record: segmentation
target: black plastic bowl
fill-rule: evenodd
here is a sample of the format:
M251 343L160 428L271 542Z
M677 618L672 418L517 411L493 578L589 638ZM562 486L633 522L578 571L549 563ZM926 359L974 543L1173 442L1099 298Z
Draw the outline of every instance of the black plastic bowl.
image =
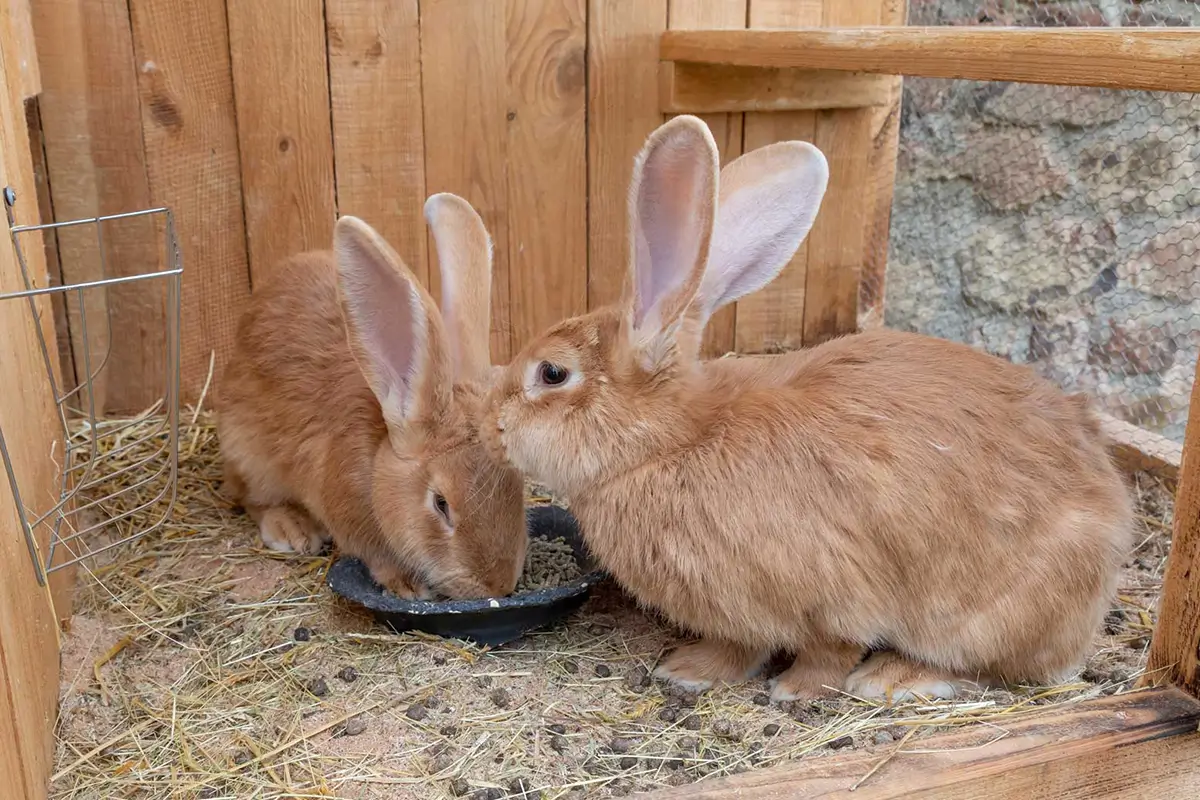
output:
M529 536L550 539L561 537L572 546L582 577L561 586L497 598L444 601L426 601L402 599L385 592L371 577L365 565L356 558L340 557L329 570L326 581L335 593L370 610L376 619L398 632L416 630L449 638L465 639L483 645L498 646L514 640L531 630L554 623L578 609L587 598L590 587L603 578L604 573L596 569L586 551L576 520L564 509L553 506L535 506L527 509Z

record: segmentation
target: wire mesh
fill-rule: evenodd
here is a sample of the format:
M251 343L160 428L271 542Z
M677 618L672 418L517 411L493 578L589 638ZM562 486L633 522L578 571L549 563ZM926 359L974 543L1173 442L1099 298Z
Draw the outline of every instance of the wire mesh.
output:
M0 302L20 303L33 320L44 372L40 386L21 387L23 391L46 391L53 397L60 437L50 454L60 478L59 495L41 507L22 488L22 481L5 445L4 428L21 425L22 420L0 420L0 451L38 581L43 583L46 575L147 535L168 519L175 501L178 457L180 291L182 269L179 245L171 212L164 208L38 225L13 226L12 205L16 198L7 189L5 195L11 239L24 285L22 290L0 294ZM133 302L158 311L152 318L161 321L159 362L146 372L160 377L161 389L153 405L130 419L105 419L103 383L122 332L114 329L114 310ZM29 272L27 248L43 246L43 237L54 237L61 259L94 257L96 270L85 280L68 283ZM138 225L158 243L149 263L112 263L105 231L121 226ZM48 341L39 316L47 306L38 299L48 295L57 305L55 317L69 330L71 364L59 364L54 354L59 343ZM63 274L72 272L64 262Z
M1070 390L1089 392L1103 412L1181 443L1200 348L1200 187L1200 98L1196 95L993 82L905 78L901 116L900 141L884 288L884 324L968 343L1032 368ZM1121 0L1074 2L911 0L909 24L985 24L1031 26L1152 25L1200 25L1200 3ZM880 286L864 286L864 294L879 295Z

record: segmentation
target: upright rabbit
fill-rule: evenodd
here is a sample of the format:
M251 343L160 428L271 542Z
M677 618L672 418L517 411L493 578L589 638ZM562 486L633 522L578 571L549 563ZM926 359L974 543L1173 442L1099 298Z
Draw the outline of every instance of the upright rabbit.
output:
M1030 371L959 344L887 330L847 336L803 352L750 360L698 361L699 333L715 309L767 284L786 264L811 226L827 183L827 161L811 144L784 141L744 155L719 174L716 146L703 122L683 115L652 134L635 164L630 197L628 278L621 303L558 324L522 350L490 392L481 436L527 475L566 495L598 562L640 601L703 638L666 657L656 674L694 688L748 678L779 648L795 654L794 663L774 682L775 699L813 697L839 688L868 697L953 696L964 681L1049 681L1077 668L1109 601L1133 529L1129 491L1111 463L1085 400L1065 394Z
M438 251L443 291L442 313L392 248L362 220L345 216L336 223L332 252L310 252L290 258L254 294L238 330L236 351L225 372L219 400L219 431L228 491L257 520L265 546L281 551L316 552L331 538L343 553L361 558L379 582L400 596L476 597L511 593L522 569L527 538L523 508L523 482L516 470L490 455L477 437L481 402L490 367L488 346L491 244L482 222L467 202L450 194L431 196L424 207Z

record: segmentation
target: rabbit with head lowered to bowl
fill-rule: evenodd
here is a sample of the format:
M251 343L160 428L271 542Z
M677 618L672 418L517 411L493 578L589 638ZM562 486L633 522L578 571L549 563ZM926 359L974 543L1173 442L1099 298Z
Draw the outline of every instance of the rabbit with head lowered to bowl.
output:
M332 539L342 554L361 558L377 582L399 596L469 598L511 593L522 569L527 542L523 482L518 472L489 453L477 436L481 404L492 369L488 354L491 241L477 213L463 200L447 193L430 196L425 209L439 255L443 300L441 311L393 249L370 226L355 217L342 217L335 226L332 252L309 252L289 258L254 294L239 326L235 352L225 372L218 400L218 426L228 491L257 521L266 547L312 554Z

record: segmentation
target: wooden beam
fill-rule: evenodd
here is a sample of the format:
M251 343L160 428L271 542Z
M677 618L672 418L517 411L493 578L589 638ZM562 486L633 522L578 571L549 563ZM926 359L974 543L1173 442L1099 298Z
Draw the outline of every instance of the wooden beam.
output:
M17 800L44 800L53 761L59 651L56 625L48 588L38 586L14 497L5 478L0 478L0 775L4 776L0 796ZM48 297L43 296L34 303L36 314L23 299L0 302L0 341L3 345L0 367L0 416L4 426L5 442L25 505L42 510L57 498L60 474L52 454L59 432L57 415L37 337L53 341L53 311ZM25 71L21 69L18 41L27 36L10 3L0 8L0 186L11 187L16 193L15 221L22 225L39 223L39 206L24 107ZM38 285L45 286L47 267L40 234L32 233L22 237L26 266ZM25 288L14 248L6 242L0 249L0 293ZM43 555L46 551L48 529L41 525L38 540ZM51 370L58 376L57 349L51 349Z
M646 139L663 122L657 96L657 75L654 71L655 44L667 25L668 4L662 0L639 0L627 3L615 3L610 0L589 0L587 24L587 67L588 261L588 306L591 310L619 300L628 256L627 198L634 160Z
M771 69L677 62L660 62L660 102L665 113L707 113L759 111L806 110L884 106L892 101L893 77L872 74L826 70Z
M668 28L685 29L744 29L748 24L749 0L669 0L667 7ZM696 113L709 128L718 147L722 166L742 155L746 115L739 113L703 113L698 110L689 113ZM704 358L718 357L734 350L737 312L737 303L731 303L715 312L704 328L700 352ZM673 114L668 112L663 119L669 119Z
M506 158L511 346L514 353L558 321L587 311L587 207L586 72L587 0L511 0L507 4L508 121ZM546 225L546 208L555 208L555 225Z
M1200 796L1200 771L1194 767L1200 758L1200 702L1173 688L1107 697L993 726L976 725L963 732L916 741L892 750L813 758L780 767L747 772L737 776L650 793L652 800L687 798L695 800L759 800L788 797L828 800L893 800L900 797L927 800L1139 800Z
M419 10L417 0L381 3L374 0L327 0L325 7L328 46L337 210L340 215L356 215L366 220L389 243L424 284L429 287L426 227L423 217L425 191L423 114L421 84Z
M446 191L460 195L479 212L493 240L491 307L491 357L496 364L507 363L512 353L508 187L508 101L507 3L426 2L419 4L421 59L425 129L426 195ZM434 267L436 250L429 241L430 283L434 297L440 298L440 270Z
M215 376L219 376L232 349L238 318L250 288L239 159L237 123L250 121L235 116L225 0L130 0L141 104L141 118L151 202L174 210L183 262L181 364L183 402L195 401L205 384L215 353ZM290 207L285 215L289 225L300 211Z
M253 286L265 280L286 257L305 250L330 248L336 214L334 194L334 162L324 4L303 0L277 0L267 3L227 3L229 53L231 60L251 282Z
M1148 472L1173 487L1177 482L1184 447L1175 442L1152 432L1106 414L1099 414L1101 429L1109 441L1109 449L1119 466L1127 472Z
M1200 30L1172 28L1016 28L943 26L939 27L854 27L821 29L666 31L661 38L660 57L664 60L751 67L821 69L899 75L1188 92L1200 92Z
M742 298L736 305L735 349L740 352L777 352L802 346L805 316L811 233L775 279L761 289ZM802 140L816 143L817 112L812 111L750 112L744 114L743 152L749 152L771 143L786 140ZM823 24L825 0L807 0L803 2L766 2L755 0L749 4L748 25L754 28L786 29ZM826 222L826 214L820 214L817 225L836 227L836 223ZM831 190L836 194L835 180L831 178Z
M1200 381L1193 386L1174 515L1173 533L1160 602L1160 613L1150 650L1146 676L1152 681L1161 682L1169 681L1200 698L1200 412Z
M35 43L35 37L29 0L9 0L8 11L11 17L14 36L17 49L17 61L20 79L20 93L23 100L29 100L42 92L40 69Z

